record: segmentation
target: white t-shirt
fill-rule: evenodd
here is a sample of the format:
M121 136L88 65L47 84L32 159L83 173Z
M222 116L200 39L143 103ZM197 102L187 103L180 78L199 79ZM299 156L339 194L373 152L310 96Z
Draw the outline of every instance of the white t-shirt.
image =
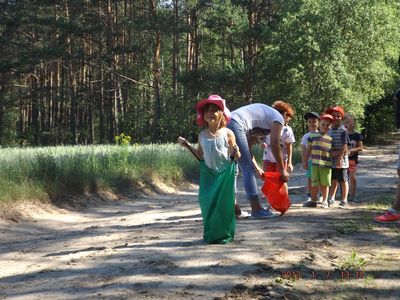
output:
M308 139L311 133L319 132L318 131L318 130L314 132L312 132L310 131L303 135L302 140L301 138L301 143L299 143L303 146L307 147Z
M287 149L286 144L293 144L295 141L295 139L293 131L291 127L287 125L285 125L282 130L281 135L281 140L280 138L281 143L282 153L283 160L286 161L288 158ZM265 140L266 146L264 150L263 156L263 160L265 160L271 162L276 162L276 160L272 152L272 150L270 146L270 135L268 135Z
M271 107L261 103L254 103L239 108L233 111L231 118L237 122L247 131L255 128L259 128L266 129L270 130L272 126L273 122L279 122L283 127L284 121L282 115L278 111Z

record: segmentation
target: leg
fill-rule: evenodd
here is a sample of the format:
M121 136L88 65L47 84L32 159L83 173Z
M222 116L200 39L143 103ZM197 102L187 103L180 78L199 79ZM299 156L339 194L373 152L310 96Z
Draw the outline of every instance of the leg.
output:
M400 222L400 146L399 148L399 156L397 168L398 179L396 197L394 202L391 208L383 214L375 217L374 221L381 223L396 223Z
M334 200L335 198L338 185L338 181L336 179L332 179L332 186L330 188L329 195L329 199L333 199Z
M320 176L319 172L319 168L316 166L312 166L311 179L311 200L307 200L304 204L303 202L303 207L317 207L318 188L319 184L319 176Z
M308 163L308 168L306 173L307 179L307 200L311 200L311 196L312 182L311 178L312 166L311 160L309 160Z
M340 174L340 169L334 168L332 168L331 171L331 181L329 193L329 200L331 204L335 204L332 202L335 201L337 189L338 189L338 185Z
M349 171L349 194L352 199L355 199L355 192L357 183L356 179L356 175L355 171Z
M349 187L348 179L348 171L347 169L339 168L341 169L337 169L337 179L340 184L341 190L341 202L339 203L339 207L342 208L344 208L347 204L347 199Z
M398 175L398 179L397 190L395 202L393 204L392 208L396 210L396 211L400 211L400 169L399 167L397 170ZM400 168L400 158L399 160L399 166Z
M316 186L312 186L311 189L311 200L316 202L318 197L318 185Z
M251 207L252 211L260 211L261 207L258 195L256 178L254 169L252 161L252 157L247 140L246 133L242 127L233 119L228 126L234 133L236 138L236 141L241 153L241 156L238 162L241 172L242 170L244 188Z
M308 178L307 181L307 195L311 195L311 178Z
M340 199L344 202L347 202L348 191L349 189L349 185L347 181L345 181L341 183L342 191L342 199Z
M329 187L327 186L325 186L321 184L319 187L319 189L323 198L323 201L327 201L328 197Z
M355 197L357 181L356 174L357 166L356 161L352 160L349 160L349 167L348 171L349 183L349 201L351 198L351 201L355 201Z

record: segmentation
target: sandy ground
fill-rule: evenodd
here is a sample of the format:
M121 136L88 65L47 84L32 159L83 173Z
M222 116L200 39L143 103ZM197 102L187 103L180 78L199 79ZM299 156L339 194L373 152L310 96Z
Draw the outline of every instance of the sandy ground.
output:
M395 166L397 157L395 146L388 146L383 149L368 148L360 159L358 198L363 202L351 205L348 209L328 208L305 209L300 205L304 200L304 177L299 165L290 180L291 209L284 216L265 220L247 219L238 221L235 242L228 245L207 245L202 240L202 225L195 187L168 195L126 196L117 200L107 196L88 197L87 206L78 210L58 209L29 204L24 205L23 216L0 220L0 299L400 299L400 225L378 225L371 220L377 213L375 201L390 201L394 199L397 178ZM247 210L248 204L241 189L239 202ZM347 263L347 271L341 271Z

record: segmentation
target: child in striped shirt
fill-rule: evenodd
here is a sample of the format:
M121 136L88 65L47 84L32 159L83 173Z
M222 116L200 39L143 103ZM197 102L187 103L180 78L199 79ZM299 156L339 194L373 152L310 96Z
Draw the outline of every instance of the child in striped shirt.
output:
M348 167L349 169L348 149L348 145L350 142L347 130L343 125L344 109L338 106L326 109L326 113L331 114L334 119L331 128L328 133L332 138L332 149L331 153L332 163L332 185L329 194L329 199L328 201L330 205L334 205L336 193L339 185L341 189L341 200L339 204L339 208L345 208L347 205L347 200L349 188Z
M330 154L332 146L332 138L327 133L334 119L331 114L323 114L320 118L320 125L319 132L311 133L308 140L305 156L305 160L303 162L303 168L308 170L308 160L311 156L312 171L311 172L311 199L303 204L304 207L317 207L317 202L318 190L320 190L323 199L322 203L322 207L327 208L329 207L327 199L329 188L331 184L331 180L332 164Z

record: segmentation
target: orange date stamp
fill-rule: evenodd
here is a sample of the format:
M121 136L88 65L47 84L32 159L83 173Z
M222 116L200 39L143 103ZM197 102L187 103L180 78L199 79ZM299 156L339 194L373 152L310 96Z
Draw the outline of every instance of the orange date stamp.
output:
M353 280L364 279L367 275L362 271L328 271L330 270L322 271L311 271L313 270L307 272L287 270L281 272L281 278L291 280L309 279L324 280L332 280L336 279L347 280Z

